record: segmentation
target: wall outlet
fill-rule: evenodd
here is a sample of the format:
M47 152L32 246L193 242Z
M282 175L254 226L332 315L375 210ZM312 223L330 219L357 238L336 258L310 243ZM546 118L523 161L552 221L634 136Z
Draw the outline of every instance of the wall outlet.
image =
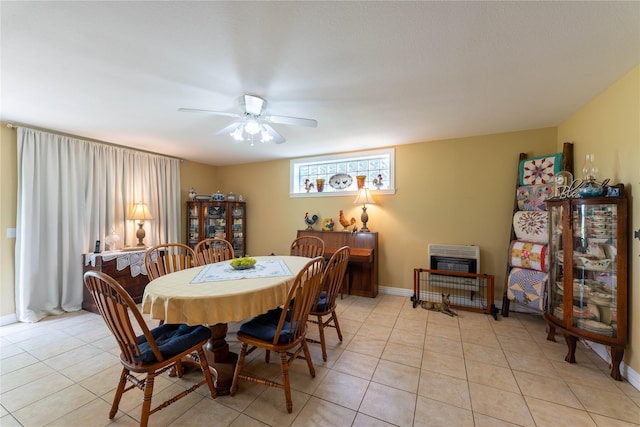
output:
M6 234L7 238L16 238L16 228L7 228L6 230Z

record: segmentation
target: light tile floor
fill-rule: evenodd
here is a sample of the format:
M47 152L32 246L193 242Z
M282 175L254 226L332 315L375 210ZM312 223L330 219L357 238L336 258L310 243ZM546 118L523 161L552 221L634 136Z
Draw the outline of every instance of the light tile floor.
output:
M151 426L447 426L623 426L640 425L640 392L628 383L615 381L610 377L608 365L591 350L580 344L576 356L578 364L565 363L566 345L559 334L557 343L546 341L545 324L538 315L515 313L496 321L491 316L462 311L455 318L413 307L409 298L381 295L374 299L349 296L339 302L339 316L345 341L340 343L334 330L329 330L329 360L323 364L319 344L310 344L317 375L312 379L303 360L296 361L291 368L294 408L292 415L286 412L282 390L242 381L236 396L221 396L214 400L202 388L150 417ZM120 370L115 342L98 315L86 311L48 318L35 324L12 324L0 328L1 373L0 380L1 426L137 426L142 393L134 390L125 395L115 419L110 422L108 414ZM279 377L278 357L272 357L270 365L265 365L263 354L253 354L249 367ZM163 376L155 385L159 396L182 387L187 381ZM240 350L234 334L239 324L230 324L228 338L233 351ZM312 335L318 335L314 325L310 325Z

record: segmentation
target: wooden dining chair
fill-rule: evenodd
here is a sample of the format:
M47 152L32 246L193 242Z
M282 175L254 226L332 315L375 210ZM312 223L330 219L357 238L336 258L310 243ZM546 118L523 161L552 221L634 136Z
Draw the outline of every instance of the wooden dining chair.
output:
M300 256L312 258L319 256L323 256L325 249L325 245L324 241L320 238L315 236L302 236L293 240L290 247L290 255L295 256Z
M350 249L348 246L343 246L334 253L326 265L323 274L323 287L319 297L311 308L309 322L317 324L319 329L319 341L308 337L306 341L321 343L323 361L327 361L327 354L324 328L328 327L332 327L336 329L340 341L343 340L338 320L336 313L337 297L341 291L343 282L349 259ZM329 316L326 320L325 316Z
M123 367L108 418L113 419L116 414L123 394L136 387L144 392L139 426L147 426L149 416L187 395L206 383L214 400L217 396L211 371L204 352L204 347L211 335L210 329L204 326L190 326L183 324L166 324L150 330L135 303L123 287L107 274L97 271L89 271L84 274L84 282L95 302L103 319L115 338L121 351L120 360ZM204 376L204 379L163 402L151 409L155 377L175 367L177 372L182 372L177 367L181 359L193 353L197 353L197 360ZM136 335L136 331L142 331L142 335ZM128 380L132 384L125 389Z
M148 249L145 254L144 262L150 281L167 274L196 266L196 258L194 250L190 247L186 245L178 243L167 243L154 246Z
M196 245L194 251L196 255L196 261L197 265L205 265L233 259L235 257L232 244L228 240L217 238L209 238L201 241Z
M264 313L241 325L237 336L242 345L234 375L230 392L232 396L237 392L239 378L269 386L283 388L285 395L287 412L291 413L293 407L290 386L289 365L304 352L311 377L315 377L315 371L306 339L307 321L311 308L318 297L321 288L324 265L324 258L319 256L309 261L296 277L283 306ZM246 356L258 348L279 353L281 363L282 383L257 376L242 373Z

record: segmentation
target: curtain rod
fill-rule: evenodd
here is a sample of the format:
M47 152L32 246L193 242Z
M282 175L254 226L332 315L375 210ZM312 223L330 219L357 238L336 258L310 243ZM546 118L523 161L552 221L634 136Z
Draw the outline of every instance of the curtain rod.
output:
M184 159L173 156L162 154L157 153L145 150L138 149L134 149L130 147L122 145L93 139L69 134L62 134L52 131L41 129L37 129L22 125L18 125L11 123L7 122L6 127L12 129L16 129L20 127L36 130L43 132L51 133L59 135L63 135L78 139L85 140L85 141L99 143L112 146L120 147L126 149L164 157L176 159L182 161L183 163Z

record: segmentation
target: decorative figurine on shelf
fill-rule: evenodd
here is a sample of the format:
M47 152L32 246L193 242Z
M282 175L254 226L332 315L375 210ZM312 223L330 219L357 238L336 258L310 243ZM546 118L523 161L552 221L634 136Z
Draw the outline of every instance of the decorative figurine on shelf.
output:
M324 220L323 218L322 229L324 231L333 231L334 225L335 225L333 219L331 218L325 218Z
M314 188L314 184L310 182L309 178L305 179L305 188L306 192L310 192L311 189Z
M349 220L347 220L342 209L339 212L339 220L340 224L344 227L343 231L349 231L348 228L356 223L356 219L353 217Z
M383 185L382 178L382 174L378 174L377 178L375 178L372 182L375 187L379 190L382 186Z
M317 221L319 217L315 214L310 217L306 211L304 220L307 225L307 230L313 230L313 226Z
M113 228L112 231L111 235L107 236L105 239L105 243L107 251L115 251L117 248L117 244L120 239L120 238L116 233L115 228Z
M188 196L190 201L192 201L196 199L197 193L194 187L192 187L190 188Z

